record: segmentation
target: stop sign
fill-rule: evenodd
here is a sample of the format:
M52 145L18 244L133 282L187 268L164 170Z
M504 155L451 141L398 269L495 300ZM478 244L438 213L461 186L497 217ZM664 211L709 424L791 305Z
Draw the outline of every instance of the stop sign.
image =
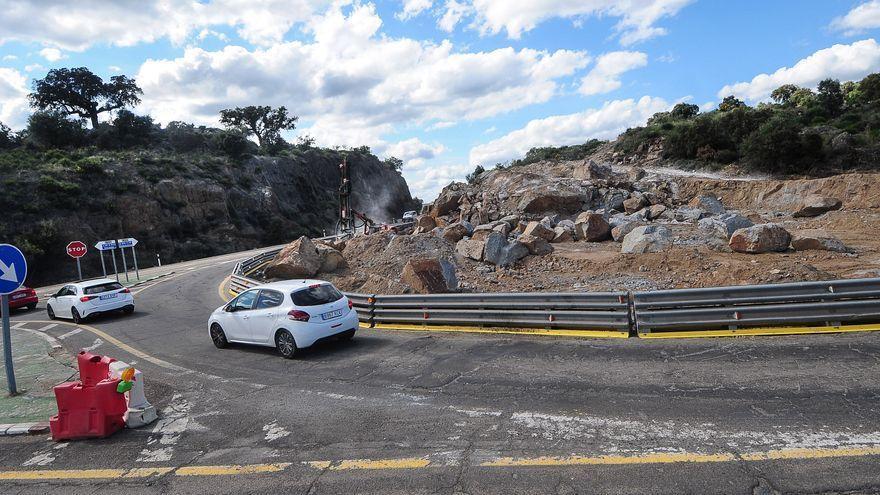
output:
M73 258L80 258L84 256L87 252L87 246L83 242L79 241L73 241L68 244L66 248L67 254Z

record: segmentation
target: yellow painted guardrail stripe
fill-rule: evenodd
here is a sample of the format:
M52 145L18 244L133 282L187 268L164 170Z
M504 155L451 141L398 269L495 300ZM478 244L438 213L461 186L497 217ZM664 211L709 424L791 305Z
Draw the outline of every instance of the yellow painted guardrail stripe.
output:
M844 333L861 332L880 331L880 324L866 324L864 325L820 326L806 327L778 327L748 328L729 330L670 331L664 331L648 333L639 333L637 337L649 339L690 338L713 337L752 336L792 335L811 334Z

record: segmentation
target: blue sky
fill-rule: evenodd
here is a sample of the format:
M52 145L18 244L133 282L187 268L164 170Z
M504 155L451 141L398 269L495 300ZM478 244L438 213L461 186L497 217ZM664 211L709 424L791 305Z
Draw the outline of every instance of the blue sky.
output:
M148 113L161 123L177 120L216 125L218 109L249 104L284 105L302 120L289 139L308 134L327 146L370 145L379 155L405 159L404 174L415 194L429 200L450 180L460 179L477 164L488 166L520 156L532 146L575 144L593 137L609 138L682 100L711 109L724 94L733 93L752 103L764 100L771 89L785 82L813 86L822 78L857 79L880 69L880 46L874 40L880 27L880 0L743 0L734 1L705 0L411 0L382 2L310 0L172 0L103 2L98 0L21 2L0 0L0 120L16 129L23 126L29 111L25 97L33 78L43 77L50 68L84 66L105 77L120 73L135 77L146 92L138 112Z

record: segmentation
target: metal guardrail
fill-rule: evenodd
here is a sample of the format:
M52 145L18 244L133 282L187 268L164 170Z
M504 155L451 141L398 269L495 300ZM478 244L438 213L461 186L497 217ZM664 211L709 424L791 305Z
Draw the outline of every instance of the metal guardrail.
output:
M372 327L381 325L499 327L619 332L642 336L655 336L666 333L735 330L762 328L825 327L832 328L869 323L880 324L880 278L814 282L637 292L577 293L514 293L391 295L347 293L362 323ZM273 249L237 264L229 282L229 289L237 294L262 283L246 276L276 255L280 249Z

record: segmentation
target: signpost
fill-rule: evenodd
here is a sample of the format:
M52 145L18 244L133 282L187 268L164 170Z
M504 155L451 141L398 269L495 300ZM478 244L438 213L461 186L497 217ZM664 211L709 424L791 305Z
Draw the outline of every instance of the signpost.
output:
M126 238L122 239L118 239L117 243L122 253L124 267L126 271L126 279L128 282L128 275L125 258L125 253L124 248L129 247L132 251L132 255L137 278L139 281L139 274L136 255L135 248L138 242L136 238Z
M83 281L81 269L80 258L84 256L87 252L87 246L83 242L79 241L73 241L68 244L66 248L67 254L76 260L79 280Z
M115 251L117 247L117 243L116 240L106 240L97 242L94 247L99 250L101 254L101 258L102 268L105 278L107 274L103 257L103 251L111 251L113 262L113 266L114 272L117 282L119 281L117 266L116 264Z
M0 308L2 308L2 327L4 358L9 394L13 395L17 394L12 358L11 339L9 320L9 300L8 295L21 287L25 280L27 273L27 263L21 251L14 246L6 244L0 244Z

